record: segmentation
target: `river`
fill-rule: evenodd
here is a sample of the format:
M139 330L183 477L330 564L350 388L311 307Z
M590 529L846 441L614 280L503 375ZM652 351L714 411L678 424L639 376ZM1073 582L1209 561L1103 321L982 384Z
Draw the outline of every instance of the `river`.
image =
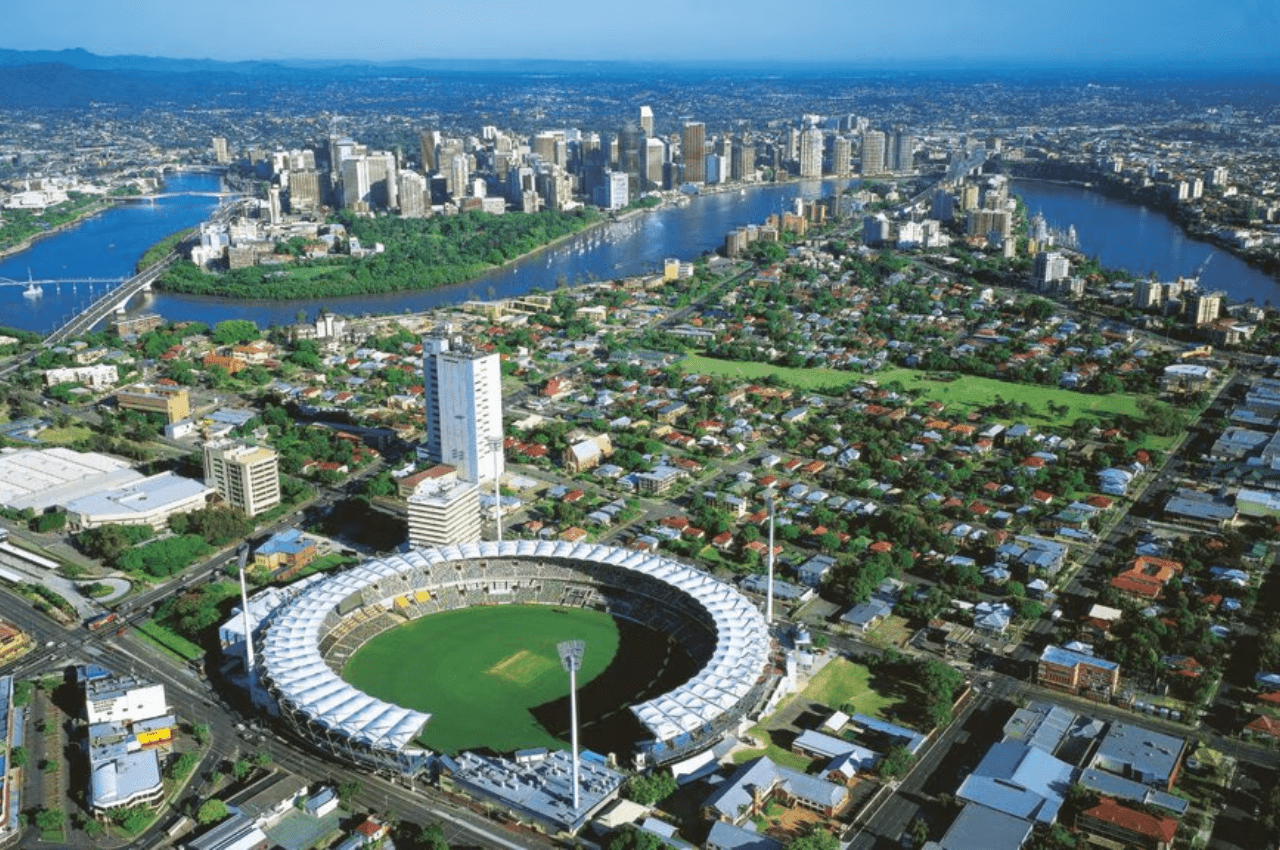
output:
M216 197L181 194L191 192L217 192L220 188L220 176L209 173L186 173L167 176L164 196L155 199L117 205L70 228L36 241L30 249L0 260L0 279L24 282L30 277L38 280L97 279L121 279L133 275L136 262L147 249L167 235L195 225L206 219L219 202ZM44 285L41 298L24 297L25 286L0 285L0 325L46 333L82 310L115 283Z
M656 272L667 256L688 260L720 246L727 231L791 208L796 197L813 198L835 191L836 181L811 181L761 185L738 191L696 196L686 205L644 213L578 235L550 249L499 268L472 283L426 291L312 301L239 301L156 292L133 299L129 313L156 312L171 320L197 320L212 324L227 319L249 319L262 327L295 323L300 312L313 319L321 307L343 315L384 314L423 311L473 298L509 297L558 285ZM1020 180L1013 184L1031 214L1041 212L1054 227L1075 226L1084 252L1098 257L1104 266L1124 268L1139 276L1154 270L1164 279L1191 274L1211 252L1214 257L1202 279L1207 288L1225 290L1233 300L1280 305L1280 283L1212 244L1189 238L1162 214L1075 186ZM37 279L128 277L141 253L164 236L204 220L216 205L217 198L179 194L219 189L217 175L193 173L170 177L164 196L150 203L122 205L38 242L31 249L0 262L0 278L23 281L30 275ZM0 324L41 332L51 330L105 291L106 284L46 285L42 298L24 298L22 286L0 286Z
M1162 280L1171 280L1178 276L1191 276L1210 254L1212 258L1202 275L1201 286L1208 290L1223 290L1233 302L1252 301L1259 305L1280 306L1280 282L1212 243L1190 237L1163 213L1107 196L1080 186L1040 181L1014 180L1011 190L1024 201L1028 215L1042 214L1051 226L1063 230L1072 225L1076 228L1081 252L1097 258L1104 267L1123 269L1136 276L1145 276L1154 271Z

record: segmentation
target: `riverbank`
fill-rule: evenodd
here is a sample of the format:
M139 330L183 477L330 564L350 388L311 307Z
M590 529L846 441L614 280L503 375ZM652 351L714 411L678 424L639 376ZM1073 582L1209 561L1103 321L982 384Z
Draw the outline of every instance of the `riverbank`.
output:
M34 234L7 248L0 248L0 261L31 249L38 242L66 231L112 208L112 204L105 199L100 199L97 203L82 212L72 219Z
M1157 187L1138 187L1112 179L1106 175L1089 172L1073 163L1052 164L1039 164L1033 168L1007 168L1007 176L1015 180L1081 188L1161 214L1172 224L1176 225L1188 238L1209 243L1272 278L1280 285L1280 256L1273 252L1260 252L1247 249L1224 237L1215 229L1197 219L1188 218L1188 207L1171 200ZM1042 172L1069 172L1062 176L1051 177Z
M485 262L472 243L478 234L506 226L515 232L497 234L509 243L527 238L530 234L509 226L517 212L496 217L472 229L464 225L444 234L427 232L413 234L419 241L395 243L386 238L387 251L358 258L326 257L309 265L297 264L286 268L259 266L236 273L222 272L196 276L190 267L174 268L158 281L156 288L167 293L234 300L252 299L267 302L288 302L318 298L339 298L421 292L476 283L486 277L509 270L518 273L520 264L576 241L582 243L582 250L610 240L592 234L624 223L640 215L676 205L665 199L663 203L604 214L586 206L560 214L556 227L565 226L565 218L578 218L582 225L499 263ZM452 241L443 253L464 256L448 262L431 263L429 273L414 275L403 270L403 258L422 264L422 253L414 249L443 238ZM164 240L148 249L148 254L159 251ZM525 224L536 229L545 225L531 220ZM469 252L476 258L470 261L464 259ZM362 243L372 241L360 235Z

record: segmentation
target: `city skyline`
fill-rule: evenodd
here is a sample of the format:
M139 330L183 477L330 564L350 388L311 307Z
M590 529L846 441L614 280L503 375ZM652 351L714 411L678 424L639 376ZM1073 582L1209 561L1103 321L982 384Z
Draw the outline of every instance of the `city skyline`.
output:
M390 62L420 60L506 59L743 64L766 62L844 66L920 64L934 68L1017 64L1047 67L1202 67L1262 70L1280 68L1280 16L1261 0L1232 0L1214 5L1144 1L1117 6L1097 0L1082 0L1066 16L1052 6L1032 6L1008 16L975 15L971 9L938 0L922 0L908 17L889 7L852 9L826 0L810 7L809 19L823 25L796 28L793 37L781 39L771 8L757 2L735 5L732 15L717 1L690 7L668 0L654 0L646 14L627 22L624 39L603 36L608 27L579 0L547 0L532 18L527 6L503 0L486 8L486 25L461 21L474 36L446 41L435 34L453 29L407 0L374 0L353 17L336 3L280 0L267 20L247 0L228 0L214 17L202 9L149 0L103 5L74 0L52 0L38 7L27 5L10 9L0 47L18 50L84 49L105 56L139 55L180 59Z

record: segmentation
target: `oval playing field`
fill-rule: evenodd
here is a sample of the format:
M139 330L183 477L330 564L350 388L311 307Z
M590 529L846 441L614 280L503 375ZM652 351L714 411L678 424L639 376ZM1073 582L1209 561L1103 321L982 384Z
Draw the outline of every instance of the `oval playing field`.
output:
M555 644L566 639L584 639L587 647L577 682L584 687L608 668L619 648L620 632L612 617L599 611L521 605L462 609L424 617L373 638L354 655L342 672L343 678L366 693L392 703L434 715L418 739L429 749L449 753L486 746L500 752L539 746L560 747L564 744L542 726L534 712L539 706L559 700L568 694L568 676L559 663ZM619 694L619 700L634 697L635 693Z
M260 679L285 720L336 756L410 772L420 768L427 750L489 749L500 752L537 745L556 746L568 737L567 679L553 649L559 640L586 640L586 668L578 683L581 737L585 746L650 763L670 762L711 745L763 698L769 659L769 632L758 610L730 586L679 562L613 547L545 541L476 542L374 559L308 586L272 613L262 644Z

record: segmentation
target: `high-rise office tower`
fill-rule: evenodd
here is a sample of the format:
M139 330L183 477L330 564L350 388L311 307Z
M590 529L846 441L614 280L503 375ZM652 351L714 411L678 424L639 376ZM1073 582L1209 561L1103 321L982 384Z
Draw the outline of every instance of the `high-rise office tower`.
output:
M430 200L427 182L423 176L415 172L407 170L403 170L398 173L398 196L400 213L403 218L424 218L430 215Z
M606 171L603 183L597 187L593 198L597 206L611 210L621 209L629 203L630 187L629 177L625 172L617 171Z
M343 206L350 209L368 210L371 206L371 198L368 162L364 156L358 157L349 157L341 161L341 182Z
M371 208L387 210L398 207L398 186L396 178L397 167L394 154L389 152L373 152L366 156L369 185L369 201Z
M654 137L647 137L644 141L644 152L640 160L641 174L641 186L644 190L663 189L663 167L666 160L666 145L661 139Z
M632 121L625 121L618 134L619 148L618 152L619 170L624 171L635 185L639 185L641 146L643 138L639 125Z
M480 351L457 340L434 336L424 339L424 415L426 436L418 451L421 457L456 467L460 479L475 483L492 480L495 472L500 478L504 467L502 417L502 396L499 354Z
M804 178L816 178L822 176L823 145L824 141L823 132L816 128L807 128L800 133L799 148L799 177Z
M278 458L274 451L265 447L250 446L230 440L215 440L205 444L203 452L204 483L216 490L225 501L251 517L278 505L281 499L279 480Z
M732 179L737 180L749 179L755 172L755 147L749 142L745 140L734 146L730 162L730 171Z
M437 170L437 147L439 136L437 131L428 130L420 133L420 156L421 166L425 174L429 174Z
M683 129L682 144L682 156L684 164L684 181L690 183L705 183L705 124L701 122L686 122Z
M286 171L289 210L294 213L315 211L323 203L321 174L316 170Z
M654 134L654 118L652 109L649 105L640 106L639 121L640 128L645 137L652 137Z
M833 139L832 152L831 173L838 177L848 177L852 172L852 142L846 135L838 135Z
M218 164L228 164L230 160L228 149L227 141L225 137L212 137L212 143L215 160Z
M468 159L465 154L457 153L452 156L448 173L449 181L448 190L453 197L465 197L470 172Z
M914 167L914 136L903 130L899 129L892 135L892 146L889 152L890 158L889 166L891 171L898 173L904 173L912 171Z
M532 152L543 164L548 165L556 164L556 134L551 132L540 132L535 135L533 139Z
M883 173L885 169L886 137L882 131L869 130L862 132L861 169L861 175L878 175Z

